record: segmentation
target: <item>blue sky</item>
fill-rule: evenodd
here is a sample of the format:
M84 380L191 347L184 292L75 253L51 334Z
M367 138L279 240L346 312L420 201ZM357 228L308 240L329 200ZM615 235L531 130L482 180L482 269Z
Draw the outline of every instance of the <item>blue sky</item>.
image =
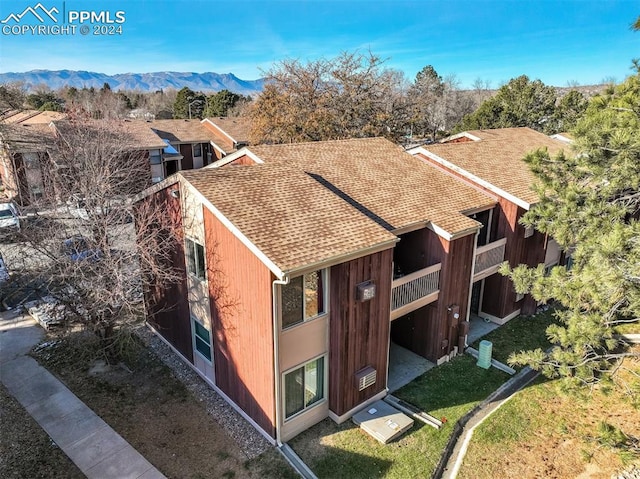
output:
M547 84L563 86L572 80L584 85L612 78L621 80L630 73L631 58L640 57L640 32L632 32L628 27L640 14L640 3L634 0L420 0L351 0L274 0L268 1L232 0L191 1L138 0L1 0L0 21L12 13L18 14L40 2L47 10L55 7L60 11L109 11L112 18L117 10L125 12L121 35L64 35L0 34L0 72L52 69L90 70L109 74L130 72L181 71L232 73L243 79L256 79L276 61L288 58L307 60L335 57L343 51L368 50L386 59L388 67L401 70L412 80L421 68L430 64L443 76L455 74L464 86L470 86L475 79L487 80L496 87L521 74L540 79ZM38 22L25 15L21 24ZM16 25L11 20L3 25Z

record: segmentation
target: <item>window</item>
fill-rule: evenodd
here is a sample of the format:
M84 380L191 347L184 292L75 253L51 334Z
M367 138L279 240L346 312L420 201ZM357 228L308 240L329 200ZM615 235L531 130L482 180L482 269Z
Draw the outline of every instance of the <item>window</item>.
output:
M150 164L153 165L161 164L162 160L162 156L161 155L160 150L150 150L149 152L149 156Z
M188 239L186 240L187 254L187 268L189 273L202 281L206 280L205 255L203 246L192 240Z
M294 278L286 285L282 285L282 325L283 329L287 328L313 318L325 312L324 275L324 271L320 270Z
M201 157L202 155L202 146L199 142L198 144L193 144L193 157Z
M211 347L210 332L199 322L192 317L192 322L194 327L194 331L195 345L197 351L205 358L209 361L211 361Z
M24 164L26 169L35 169L40 167L39 163L39 159L36 153L25 153L23 156Z
M324 356L315 360L311 361L299 368L289 372L284 375L285 387L284 397L285 405L285 418L287 419L321 401L324 397Z

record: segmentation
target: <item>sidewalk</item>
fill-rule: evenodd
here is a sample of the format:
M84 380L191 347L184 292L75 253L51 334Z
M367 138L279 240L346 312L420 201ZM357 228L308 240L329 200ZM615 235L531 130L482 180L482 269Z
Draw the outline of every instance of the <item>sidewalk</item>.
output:
M0 313L0 380L6 388L88 478L93 479L161 479L166 477L161 473L81 401L63 384L26 353L43 339L45 333L31 316L17 314L10 311Z

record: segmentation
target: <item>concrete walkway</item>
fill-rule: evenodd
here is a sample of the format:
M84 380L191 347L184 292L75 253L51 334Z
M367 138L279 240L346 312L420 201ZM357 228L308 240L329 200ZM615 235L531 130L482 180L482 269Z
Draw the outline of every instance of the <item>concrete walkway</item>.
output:
M0 317L0 380L7 389L88 478L93 479L160 479L166 477L161 473L91 410L57 379L27 354L33 346L43 340L44 332L30 316L17 314L13 312L1 312ZM1 427L12 427L4 423Z

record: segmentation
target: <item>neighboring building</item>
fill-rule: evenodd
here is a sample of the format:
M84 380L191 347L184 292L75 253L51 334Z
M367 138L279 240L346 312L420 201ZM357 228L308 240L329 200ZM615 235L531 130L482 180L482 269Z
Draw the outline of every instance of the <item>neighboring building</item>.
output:
M214 123L209 121L175 119L150 121L132 120L116 121L118 127L128 135L127 141L131 146L132 151L144 151L150 162L150 181L154 184L181 170L198 169L234 151L240 143ZM22 111L9 111L0 116L0 180L4 195L22 205L31 204L42 195L46 186L46 159L50 159L50 154L60 130L65 129L65 115L57 112ZM244 124L240 119L214 119L216 123L228 126L234 135L240 135ZM105 120L104 125L108 126L112 123Z
M213 156L212 161L217 161L245 146L249 145L250 123L249 119L234 117L214 117L202 119L202 125L215 135L211 142L213 148L212 152Z
M158 151L151 152L151 165L153 182L160 181L178 171L202 168L214 160L213 155L214 141L217 137L204 126L201 120L177 119L148 121L144 124L167 144L162 152Z
M463 183L473 186L498 197L498 203L493 210L474 217L484 225L478 240L478 250L485 248L484 244L504 237L505 243L504 257L512 267L522 264L533 266L543 263L549 268L561 261L561 250L554 240L536 231L523 227L518 221L539 199L533 188L535 177L524 161L525 154L544 147L552 155L569 148L567 142L554 139L529 128L505 128L492 130L476 130L464 132L444 140L440 143L414 148L408 151L426 162L460 179ZM475 277L472 291L471 312L501 324L519 314L531 314L535 312L537 304L531 296L517 294L510 279L499 274Z
M182 172L148 189L137 201L157 202L173 219L184 238L173 258L173 264L182 274L181 282L159 286L144 293L149 323L197 371L271 440L286 440L328 416L340 423L364 406L386 395L390 340L438 363L458 353L466 340L470 287L474 278L494 274L503 259L504 239L499 238L479 251L476 238L483 225L471 216L486 217L496 207L496 196L482 192L408 154L384 138L247 147L202 170Z
M25 125L38 124L48 124L52 121L61 120L67 118L65 113L51 111L29 110L9 110L0 114L0 124L21 124Z
M13 123L0 125L0 185L3 191L3 195L21 205L28 205L39 199L45 191L46 177L43 173L43 165L47 162L49 148L55 142L55 135L51 127L46 124L34 124Z
M41 165L47 155L47 150L53 142L55 137L49 125L52 121L64 119L66 114L57 112L33 110L9 110L0 114L0 186L1 190L0 194L15 200L20 204L28 204L39 198L43 194L46 179L42 176Z

